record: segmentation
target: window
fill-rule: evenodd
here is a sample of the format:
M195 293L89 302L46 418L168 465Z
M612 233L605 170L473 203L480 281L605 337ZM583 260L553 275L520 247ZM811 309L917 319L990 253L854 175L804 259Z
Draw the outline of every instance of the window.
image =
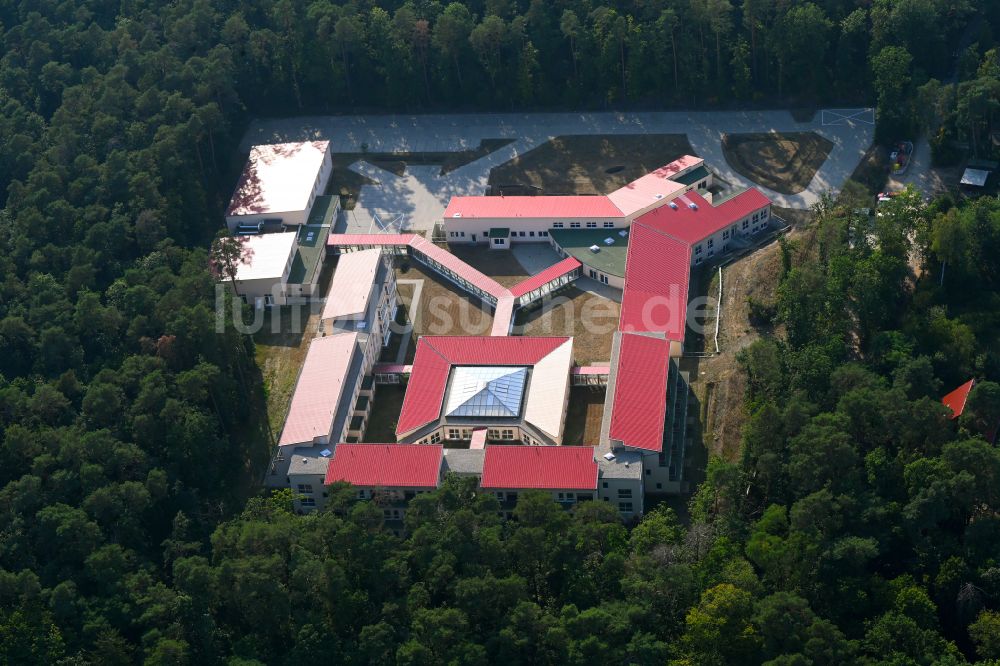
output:
M301 494L311 495L313 492L313 488L311 484L298 484L297 487L298 492Z
M737 233L737 225L733 225L733 226L731 230L731 235L734 239Z
M755 224L759 219L759 213L754 213L752 217L752 220Z
M617 494L619 499L628 499L632 498L632 489L628 488L619 488Z
M706 186L707 180L704 180L700 182L698 187L703 190Z
M749 225L749 220L745 219L742 222L742 229L744 230L748 229Z
M570 225L571 228L579 228L581 227L581 223L579 222L571 222Z
M525 232L523 231L519 232L518 232L520 237L525 237Z
M514 440L514 431L511 429L503 429L501 432L501 440Z
M724 240L728 240L729 236L730 233L728 229L727 229L723 231L722 238Z
M518 496L516 492L508 492L506 496L506 498L508 502L512 502L516 501Z
M300 500L300 505L305 508L306 507L315 507L316 503L315 499L311 497L301 497Z
M534 237L535 236L535 232L534 231L530 231L529 234L530 237ZM522 236L524 235L522 231Z
M460 430L455 428L449 428L448 431L448 439L453 440L457 440L461 439Z
M595 222L587 222L586 225L587 228L595 228L597 227L597 223Z
M441 442L442 436L440 430L431 435L430 440L430 444L436 444Z
M606 228L612 228L614 227L614 223L609 221L607 221L603 223L603 227Z
M608 482L603 482L602 485L603 488L607 489L608 487Z
M502 492L496 492L497 499L502 502L503 500L504 502L504 493Z
M590 278L595 279L596 279L596 271L592 269L591 268L588 272Z
M712 249L714 245L714 238L711 238L707 240L707 247L710 249Z
M766 210L761 211L761 219L763 220L768 218L769 214L769 209L764 209Z
M633 506L632 502L619 502L619 511L623 513L631 513L633 510Z
M503 245L505 241L505 239L501 238L496 238L492 240L495 245Z
M539 234L539 236L544 237L548 237L549 235L548 231L540 231Z
M662 483L659 482L655 484L657 489L662 489Z
M360 499L366 499L368 490L364 489L360 489L357 494L359 500Z
M593 501L593 493L581 493L577 495L578 501Z
M648 468L645 471L646 474L649 475L650 475L652 470Z
M553 224L553 228L560 228L558 229L564 228L564 223L562 222L554 222Z
M701 244L697 244L699 245L696 245L694 251L695 255L698 255L702 253L703 249Z
M460 231L460 236L464 238L465 237L465 233L463 230L461 233Z
M605 274L600 274L600 280L603 284L607 285L609 282L608 278Z

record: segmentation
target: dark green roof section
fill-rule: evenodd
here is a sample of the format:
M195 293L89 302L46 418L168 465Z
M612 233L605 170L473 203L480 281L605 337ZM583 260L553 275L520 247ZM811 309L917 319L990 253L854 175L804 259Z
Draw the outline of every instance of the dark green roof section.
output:
M490 228L488 235L489 235L489 238L510 238L510 228Z
M725 192L723 196L714 195L711 203L713 207L718 206L727 201L749 190L749 187L737 187Z
M575 258L585 265L609 275L620 277L624 277L629 237L619 235L623 231L628 231L628 229L601 229L597 230L559 229L549 229L550 238L568 255ZM600 248L599 252L592 252L589 248L596 245ZM605 241L612 238L615 243L608 245Z
M288 283L293 284L311 284L320 268L326 249L326 242L331 226L305 225L299 228L295 254L289 274Z
M701 181L709 176L710 174L707 168L703 164L687 173L671 178L674 181L687 186Z
M306 224L313 225L332 225L334 217L339 209L340 201L339 196L325 195L316 197L308 219Z

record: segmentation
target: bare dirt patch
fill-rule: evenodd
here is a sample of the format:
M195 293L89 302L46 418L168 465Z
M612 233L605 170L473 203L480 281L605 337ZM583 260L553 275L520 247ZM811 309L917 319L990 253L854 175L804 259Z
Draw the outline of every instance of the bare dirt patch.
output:
M769 132L764 133L730 134L723 135L722 144L724 156L731 167L746 178L783 194L796 194L806 189L817 171L826 160L833 145L831 141L812 132L785 133Z
M418 302L413 302L417 292L416 284L403 282L398 285L400 302L405 308L413 329L410 344L411 350L415 345L416 339L423 335L489 335L492 326L493 318L489 308L476 299L465 295L459 287L444 280L412 260L404 260L396 268L397 281L419 281L421 285Z
M448 251L482 273L492 278L504 287L512 287L527 278L528 274L510 250L491 250L481 245L465 245L456 244L445 247Z
M681 368L691 373L691 386L699 412L703 442L709 453L733 462L739 454L742 428L745 417L743 405L746 387L744 374L737 361L737 353L764 335L781 334L777 331L757 328L751 320L752 302L764 307L773 305L782 268L781 246L776 240L722 267L723 290L719 336L720 354L703 358L684 359ZM806 251L814 234L808 229L795 228L785 235L790 247ZM718 268L713 275L704 275L705 287L703 291L714 303L718 294ZM705 351L714 351L713 336L706 336Z
M606 194L656 169L685 154L695 154L685 134L651 134L647 135L569 135L557 137L491 170L489 181L492 192L497 193L501 186L506 194L533 193L550 195L567 194Z
M594 446L599 442L606 390L602 387L572 387L570 391L569 403L566 417L563 440L563 445L579 445Z
M528 336L565 335L574 337L573 353L575 362L580 365L610 361L613 333L616 329L620 312L620 305L611 300L571 286L555 295L551 300L543 300L541 304L518 311L515 318L515 334Z

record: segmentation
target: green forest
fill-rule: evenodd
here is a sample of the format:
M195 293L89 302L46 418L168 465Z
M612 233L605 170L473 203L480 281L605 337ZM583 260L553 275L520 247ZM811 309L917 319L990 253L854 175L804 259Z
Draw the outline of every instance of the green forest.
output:
M1000 3L965 0L640 0L603 3L581 0L278 2L0 0L0 663L5 664L438 664L923 664L1000 663L1000 450L986 441L1000 408L1000 201L897 196L874 221L831 199L813 211L811 244L785 243L778 297L755 308L764 337L739 357L749 385L740 459L712 461L683 521L663 506L627 528L607 506L585 502L569 513L542 495L521 498L514 521L501 521L492 498L455 479L411 504L405 539L384 530L379 508L338 495L321 514L294 516L289 494L258 495L259 474L268 457L263 391L251 339L216 325L208 251L242 160L236 146L251 116L339 112L562 109L816 108L820 105L878 103L879 137L926 131L942 161L962 142L972 154L989 157L1000 97ZM950 422L939 395L975 375L980 380L959 423Z

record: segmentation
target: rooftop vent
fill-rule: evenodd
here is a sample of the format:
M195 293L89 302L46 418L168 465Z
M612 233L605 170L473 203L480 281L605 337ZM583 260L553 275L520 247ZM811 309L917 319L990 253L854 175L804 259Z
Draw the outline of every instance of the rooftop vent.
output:
M677 210L678 208L676 202L672 201L668 203L671 209Z
M610 451L605 454L604 454L603 458L609 461L613 460L617 457Z
M459 212L457 212L453 214L453 218L459 218L463 215Z
M600 252L600 247L597 245L593 245L588 249L593 253L597 254L596 253Z
M662 199L664 195L658 193L654 195L654 197L657 201L658 200Z
M613 237L609 237L604 239L604 243L609 246L614 244L616 242L615 241Z
M691 203L688 204L688 207L692 210L698 210L698 207L696 203L691 202Z
M628 235L628 230L624 230L624 229L620 231L619 232L619 236L626 238Z
M329 449L322 449L324 450L320 451L320 456L325 457L329 457L332 455L332 451Z

